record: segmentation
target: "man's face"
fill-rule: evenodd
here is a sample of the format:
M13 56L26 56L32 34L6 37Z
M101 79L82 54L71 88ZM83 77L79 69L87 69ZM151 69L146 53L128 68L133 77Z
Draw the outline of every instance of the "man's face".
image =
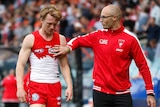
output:
M100 21L102 24L104 29L108 29L112 28L113 22L112 24L113 20L112 22L113 15L109 14L106 10L102 10L100 17Z
M46 18L42 20L42 25L44 30L47 34L51 34L55 31L57 23L58 23L58 19L57 21L56 18L55 18L49 14L47 14Z

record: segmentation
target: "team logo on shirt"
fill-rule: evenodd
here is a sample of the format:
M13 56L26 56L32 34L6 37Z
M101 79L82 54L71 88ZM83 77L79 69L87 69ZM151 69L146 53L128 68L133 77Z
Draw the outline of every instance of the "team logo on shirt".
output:
M125 40L121 39L118 39L118 42L119 48L116 48L116 51L121 52L123 52L122 45L124 44Z
M37 93L33 93L32 96L32 101L38 101L39 99L39 95Z
M54 49L53 50L52 46L47 45L44 47L48 49L48 53L51 54L55 54Z
M108 40L106 39L100 39L99 42L101 44L106 44L107 45L108 44Z
M49 54L55 54L54 49L53 48L49 48L48 51Z
M118 39L119 48L121 48L125 41L126 40L121 39Z
M37 49L33 51L36 53L43 53L44 51L44 49Z

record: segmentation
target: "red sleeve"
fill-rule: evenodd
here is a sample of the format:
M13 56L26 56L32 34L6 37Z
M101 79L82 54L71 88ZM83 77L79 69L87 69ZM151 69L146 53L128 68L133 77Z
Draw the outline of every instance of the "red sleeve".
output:
M141 73L145 83L145 87L147 91L147 94L152 93L154 93L153 88L152 80L151 75L151 73L149 67L147 63L146 56L145 56L140 44L138 41L138 40L135 39L135 41L133 41L131 49L131 54L133 58L134 59L136 64L138 68L140 73Z
M70 40L67 44L72 50L73 50L79 47L89 47L91 48L95 45L96 41L95 43L96 38L95 40L96 36L100 35L99 34L99 32L95 32L81 36L78 36Z

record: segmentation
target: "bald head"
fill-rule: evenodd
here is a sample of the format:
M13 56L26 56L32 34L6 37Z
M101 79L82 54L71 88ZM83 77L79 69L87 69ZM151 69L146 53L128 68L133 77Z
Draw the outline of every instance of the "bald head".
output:
M115 30L121 27L122 23L121 24L122 13L120 8L119 7L119 6L111 4L106 6L102 9L100 19L100 21L102 24L104 29L110 29Z
M120 8L119 7L119 6L111 4L106 6L102 9L102 10L101 14L104 15L111 15L116 16L120 18L122 17L122 13Z

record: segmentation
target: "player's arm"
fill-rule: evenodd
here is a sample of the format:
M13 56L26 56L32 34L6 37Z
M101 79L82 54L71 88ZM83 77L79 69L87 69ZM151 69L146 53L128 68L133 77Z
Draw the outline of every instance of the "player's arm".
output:
M25 95L23 94L25 94L24 91L24 85L23 87L24 83L23 85L24 75L24 69L28 60L31 50L31 48L33 44L34 38L32 34L30 34L26 36L23 41L22 46L20 50L17 63L16 67L16 71L17 87L17 96L19 99L20 100L23 102L25 100L23 99Z
M67 89L65 93L66 97L67 97L66 100L67 101L71 100L72 98L73 92L72 94L73 90L72 82L70 70L67 57L68 56L64 55L60 57L59 56L60 67L62 74L65 80L67 85ZM60 38L61 44L62 46L66 46L66 41L65 37L61 35Z

